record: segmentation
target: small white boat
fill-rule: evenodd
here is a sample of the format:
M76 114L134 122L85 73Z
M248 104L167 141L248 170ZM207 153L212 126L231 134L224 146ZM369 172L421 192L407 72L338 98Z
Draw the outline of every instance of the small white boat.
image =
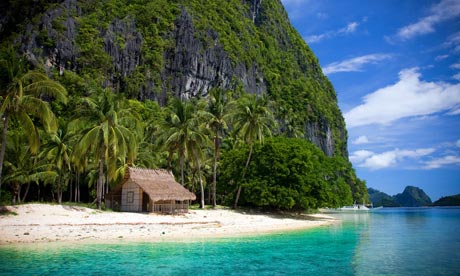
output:
M345 206L338 208L323 208L318 210L323 213L363 213L372 212L382 208L383 207L378 207L374 208L372 204L371 205L357 204L356 205L356 201L352 206Z
M366 212L371 210L371 209L367 207L363 204L356 204L356 203L351 206L344 206L338 209L338 210L348 212Z

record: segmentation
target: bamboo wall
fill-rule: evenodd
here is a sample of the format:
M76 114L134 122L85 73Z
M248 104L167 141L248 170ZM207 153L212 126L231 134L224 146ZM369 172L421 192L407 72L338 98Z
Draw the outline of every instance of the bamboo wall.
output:
M137 185L131 181L127 181L123 186L122 191L121 211L134 212L142 212L142 189Z

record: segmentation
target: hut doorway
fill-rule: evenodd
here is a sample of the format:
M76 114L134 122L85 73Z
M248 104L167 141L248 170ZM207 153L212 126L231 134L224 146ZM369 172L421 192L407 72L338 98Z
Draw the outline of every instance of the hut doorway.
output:
M150 199L149 195L145 192L143 192L142 195L142 212L149 212L150 210L149 205Z

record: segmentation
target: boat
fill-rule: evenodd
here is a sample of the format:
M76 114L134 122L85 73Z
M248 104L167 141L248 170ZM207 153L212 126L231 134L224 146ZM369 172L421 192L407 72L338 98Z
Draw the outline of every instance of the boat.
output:
M369 208L363 204L356 204L356 203L351 206L344 206L338 209L338 210L348 212L366 212L371 210L371 208Z
M374 208L372 204L368 205L362 204L357 204L356 201L353 205L349 206L345 206L338 208L328 208L320 209L320 212L325 213L361 213L372 212L376 210L380 209L383 207L378 207Z

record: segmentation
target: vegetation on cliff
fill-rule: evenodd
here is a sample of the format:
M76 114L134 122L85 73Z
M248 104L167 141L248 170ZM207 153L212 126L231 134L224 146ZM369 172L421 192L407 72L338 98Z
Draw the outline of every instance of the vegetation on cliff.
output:
M442 197L436 201L432 203L432 206L460 206L460 194L456 195Z
M386 194L377 190L370 188L368 190L370 200L374 206L395 207L410 207L431 206L431 200L427 194L421 189L417 187L411 186L407 186L402 193L392 196Z
M58 131L47 134L40 129L42 146L36 155L30 147L16 147L12 141L22 141L31 135L17 123L10 124L5 147L5 174L12 176L16 169L12 161L16 155L33 154L33 160L22 160L36 164L48 161L50 166L35 166L33 172L56 172L43 178L22 182L30 188L34 200L61 198L63 188L70 200L78 200L81 188L86 191L83 199L101 202L105 191L118 180L124 169L130 165L171 168L185 185L195 191L200 187L202 205L207 188L211 203L218 199L237 198L240 192L245 204L285 209L323 206L327 204L340 204L353 198L360 201L366 196L364 183L357 178L347 159L346 129L332 85L322 73L316 57L291 25L280 1L234 0L228 1L134 0L87 1L65 0L61 2L33 1L8 1L0 15L1 50L5 53L7 45L14 45L18 55L27 58L29 67L47 75L67 89L69 101L67 105L42 95L58 119ZM269 204L248 200L252 190L246 187L256 175L252 170L251 147L259 137L267 135L304 138L302 145L310 152L301 158L316 160L315 166L325 166L329 177L336 175L342 199L332 198L328 181L315 184L324 188L329 199L317 199L309 203ZM275 119L278 124L268 124L263 131L253 130L240 131L235 108L214 110L207 100L215 98L217 89L225 94L225 100L235 107L248 104L248 94L256 94L253 99L263 99L266 115ZM231 154L229 148L241 152L248 150L240 175L241 185L232 192L215 195L213 185L223 172L219 160L221 142L224 147L227 160ZM20 199L22 185L10 178L11 197ZM5 71L1 71L2 105L9 85ZM311 177L316 180L315 171L298 171L300 178ZM52 147L65 147L68 152L61 157ZM222 192L225 182L219 180L217 190ZM252 131L259 133L250 140L246 134ZM27 10L23 17L18 17L20 10ZM177 105L185 105L181 112ZM38 129L43 125L34 121ZM349 190L339 185L348 184ZM317 196L325 197L319 190Z
M222 156L221 175L219 179L220 195L224 197L224 201L232 202L235 195L234 190L242 187L241 202L247 205L261 207L269 209L298 210L313 209L326 206L337 207L348 204L353 201L351 190L357 190L354 194L356 200L363 201L366 197L366 191L361 189L364 185L354 176L354 172L349 171L349 164L341 157L328 157L316 147L305 140L293 138L277 137L268 139L263 143L256 143L253 150L251 161L246 170L245 163L248 153L252 151L249 145L225 150ZM243 177L241 171L246 173Z

